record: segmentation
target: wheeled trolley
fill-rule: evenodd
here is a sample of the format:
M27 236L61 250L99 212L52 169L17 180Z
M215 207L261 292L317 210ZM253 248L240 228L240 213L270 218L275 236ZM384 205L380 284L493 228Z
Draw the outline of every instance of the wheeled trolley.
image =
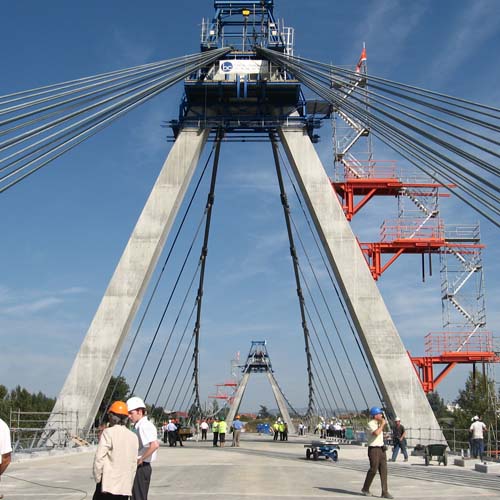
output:
M447 445L439 444L431 444L424 447L424 455L425 465L428 466L430 461L434 458L434 459L438 460L438 465L442 463L445 467L448 461L447 458L447 450L446 452Z
M318 460L319 457L325 457L325 459L330 459L336 462L338 458L340 448L337 444L324 441L314 441L310 444L304 445L304 448L306 448L306 458L309 459Z

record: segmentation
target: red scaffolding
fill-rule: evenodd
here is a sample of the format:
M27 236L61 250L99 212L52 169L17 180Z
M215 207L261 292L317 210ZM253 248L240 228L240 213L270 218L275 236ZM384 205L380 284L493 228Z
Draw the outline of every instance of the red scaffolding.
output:
M464 363L470 364L481 363L500 363L499 353L494 351L492 332L478 331L476 332L449 332L429 333L425 338L425 346L426 356L418 357L410 356L425 393L433 392L437 386L456 365ZM434 377L434 365L445 365L438 375Z
M219 399L227 401L230 406L234 399L235 392L238 384L235 380L230 380L220 384L216 384L216 395L209 395L208 398L213 399Z
M402 254L429 254L456 251L466 255L484 247L484 245L473 241L467 242L452 241L446 237L444 225L440 219L433 219L432 224L423 225L421 219L398 219L391 221L384 221L381 227L379 242L359 243L365 256L373 277L376 281L390 265ZM383 255L392 255L389 259L384 262Z

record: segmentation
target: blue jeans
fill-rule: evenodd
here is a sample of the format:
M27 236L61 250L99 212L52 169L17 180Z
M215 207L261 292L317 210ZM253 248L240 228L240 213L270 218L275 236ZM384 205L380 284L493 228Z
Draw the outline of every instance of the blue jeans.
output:
M472 453L474 458L479 458L482 460L484 453L484 440L482 439L472 439Z
M394 443L393 451L392 456L392 461L396 461L400 448L406 461L408 459L408 455L406 445L406 440L404 439L402 440L395 440Z

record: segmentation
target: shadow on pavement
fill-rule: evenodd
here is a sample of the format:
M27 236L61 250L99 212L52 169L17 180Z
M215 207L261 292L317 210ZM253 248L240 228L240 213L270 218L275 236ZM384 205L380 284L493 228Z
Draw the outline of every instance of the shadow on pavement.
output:
M316 489L328 492L336 493L353 495L358 496L365 496L359 491L353 491L335 488L315 487L315 489Z

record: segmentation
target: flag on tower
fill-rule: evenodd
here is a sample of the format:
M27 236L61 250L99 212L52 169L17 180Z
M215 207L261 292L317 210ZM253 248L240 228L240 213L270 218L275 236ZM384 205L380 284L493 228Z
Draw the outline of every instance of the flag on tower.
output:
M361 69L363 62L366 62L367 58L365 45L363 45L363 48L358 62L356 66L356 72L359 73Z

